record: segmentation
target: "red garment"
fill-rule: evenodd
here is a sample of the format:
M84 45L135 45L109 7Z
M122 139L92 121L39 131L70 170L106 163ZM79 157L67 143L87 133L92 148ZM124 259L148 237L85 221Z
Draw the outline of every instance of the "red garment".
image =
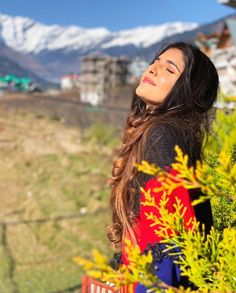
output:
M147 182L145 187L145 191L151 190L151 194L155 199L156 207L143 206L144 199L145 201L144 193L141 194L140 211L140 216L136 218L136 221L133 226L133 230L135 234L140 249L142 253L149 243L154 245L156 242L160 242L161 238L155 234L155 230L158 230L158 225L150 228L151 220L147 220L145 213L153 213L155 216L160 217L158 208L163 192L154 192L153 189L161 186L161 183L159 182L158 177L152 179ZM173 213L175 210L174 205L176 202L176 198L180 199L183 205L186 209L184 216L184 226L188 229L192 227L192 223L190 219L195 219L195 213L193 208L191 204L191 199L188 190L182 187L178 187L173 190L172 194L169 196L169 200L167 204L167 207L170 213ZM128 264L127 257L123 251L122 259L124 264ZM172 169L170 171L171 174L176 175L178 172Z

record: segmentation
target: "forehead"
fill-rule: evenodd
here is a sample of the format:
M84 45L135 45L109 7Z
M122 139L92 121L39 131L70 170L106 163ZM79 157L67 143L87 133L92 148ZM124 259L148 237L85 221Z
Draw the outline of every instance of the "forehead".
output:
M180 49L174 48L170 48L164 52L163 53L159 55L160 60L165 62L169 60L173 62L183 71L185 66L184 56L182 51Z

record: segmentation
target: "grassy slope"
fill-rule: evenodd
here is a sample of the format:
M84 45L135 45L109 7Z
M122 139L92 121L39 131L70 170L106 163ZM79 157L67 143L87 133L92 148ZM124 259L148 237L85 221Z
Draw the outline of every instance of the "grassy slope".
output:
M0 218L1 222L0 231L0 292L64 292L63 289L79 285L82 272L73 262L72 258L77 255L84 256L89 256L91 249L95 247L101 251L107 253L111 250L105 234L110 215L108 205L109 189L106 183L110 173L112 158L112 146L97 145L96 140L92 139L93 131L98 132L97 140L104 130L100 128L91 130L85 134L86 142L81 137L81 129L68 129L62 123L20 112L6 112L0 107L0 160L0 189L1 193L0 210ZM46 219L46 221L38 223L28 223L23 221ZM75 218L66 218L70 215L75 215ZM64 215L65 218L56 218ZM117 140L113 139L113 145Z

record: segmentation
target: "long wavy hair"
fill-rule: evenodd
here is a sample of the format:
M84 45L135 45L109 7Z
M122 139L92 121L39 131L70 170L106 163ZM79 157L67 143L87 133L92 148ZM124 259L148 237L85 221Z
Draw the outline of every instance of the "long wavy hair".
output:
M121 146L118 157L113 163L112 176L110 183L112 187L110 201L112 213L112 224L108 228L108 237L115 247L119 248L123 240L128 236L137 244L132 227L136 216L134 210L137 203L137 193L139 193L139 187L142 183L134 165L143 159L143 151L149 147L144 144L150 130L156 127L163 122L183 130L188 133L190 144L196 152L192 155L195 159L202 160L203 146L204 139L209 133L211 117L210 113L213 105L216 100L219 82L218 75L214 65L208 57L197 48L190 44L182 42L175 42L159 50L156 55L151 64L155 61L157 57L170 48L176 48L182 51L184 58L185 68L181 75L171 90L162 103L147 108L143 100L135 95L132 102L131 109L126 122Z

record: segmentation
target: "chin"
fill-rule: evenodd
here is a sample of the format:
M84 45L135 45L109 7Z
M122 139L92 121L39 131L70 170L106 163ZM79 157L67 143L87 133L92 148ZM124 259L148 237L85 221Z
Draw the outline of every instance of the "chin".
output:
M141 86L138 86L135 91L136 95L141 99L145 101L146 100L148 100L144 97L146 96L145 90L143 90Z
M139 96L142 91L140 88L140 86L139 84L135 90L136 95Z

